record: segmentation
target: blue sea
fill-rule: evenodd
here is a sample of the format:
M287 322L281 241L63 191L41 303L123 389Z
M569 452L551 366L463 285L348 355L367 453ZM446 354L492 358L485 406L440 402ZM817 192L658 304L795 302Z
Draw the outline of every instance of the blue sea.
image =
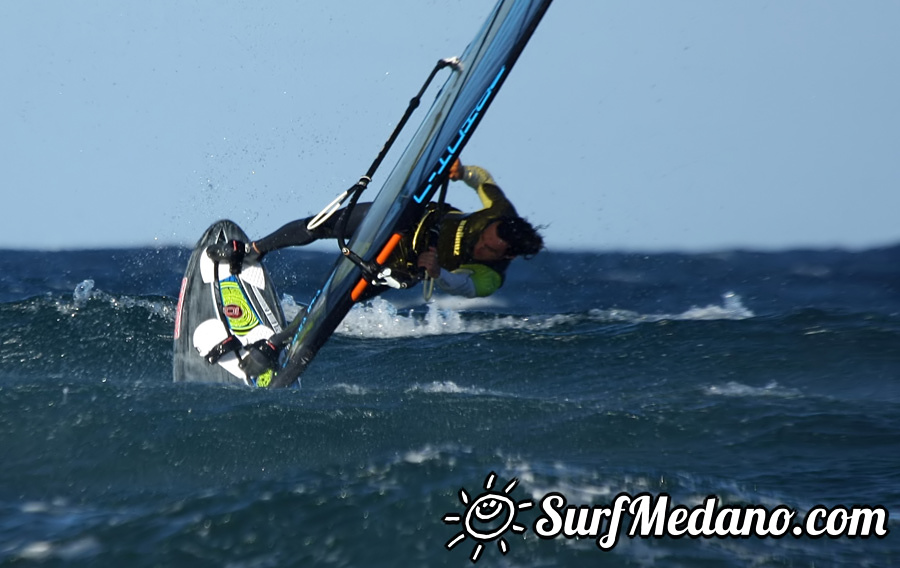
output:
M555 566L805 566L900 566L900 246L863 251L819 250L678 254L545 252L530 261L514 261L504 288L492 298L470 302L437 295L426 304L420 288L390 294L354 308L294 389L273 391L171 381L174 311L189 251L179 248L45 252L2 251L0 270L0 566L261 567L300 566ZM546 496L561 495L572 513L611 510L616 499L644 494L696 513L712 495L721 507L753 507L800 522L813 511L826 512L832 529L850 533L849 513L855 506L883 512L882 535L802 536L628 535L626 522L614 547L600 547L602 528L612 522L538 535L567 513ZM266 258L288 312L311 298L336 254L292 249ZM480 515L475 505L502 509L498 516Z

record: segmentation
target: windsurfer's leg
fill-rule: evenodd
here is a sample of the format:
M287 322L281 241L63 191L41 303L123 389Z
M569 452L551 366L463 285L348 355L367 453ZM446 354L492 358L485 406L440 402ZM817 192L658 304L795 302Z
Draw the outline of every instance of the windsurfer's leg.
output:
M254 241L253 246L261 253L263 253L290 246L304 246L320 238L315 233L307 229L308 219L301 219L295 221L289 222L263 238Z
M304 246L320 239L328 239L337 238L337 227L341 216L345 213L345 209L341 209L320 225L313 230L309 230L307 226L312 217L301 219L287 223L272 233L254 242L253 246L261 255L271 251L291 246ZM344 231L346 239L351 237L368 211L371 203L359 203L354 206L347 220Z

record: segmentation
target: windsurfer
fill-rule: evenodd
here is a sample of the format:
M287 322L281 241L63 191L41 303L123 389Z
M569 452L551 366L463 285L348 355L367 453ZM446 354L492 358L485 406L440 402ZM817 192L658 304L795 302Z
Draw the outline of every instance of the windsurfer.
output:
M490 296L502 286L507 268L515 257L531 258L543 248L543 240L537 229L520 216L486 169L475 166L463 166L457 159L452 165L448 176L450 180L461 180L476 190L483 206L480 210L467 214L448 205L430 203L423 216L411 224L409 230L402 233L399 243L384 264L391 269L391 277L409 287L428 277L440 289L449 294L471 297ZM239 273L244 259L261 259L267 252L291 246L302 246L319 239L337 238L339 231L352 236L372 204L358 203L348 210L342 209L311 231L308 227L310 218L290 222L269 235L251 243L233 241L211 245L206 252L213 260L230 263L232 273ZM280 333L245 347L248 353L240 365L249 375L254 376L275 365L284 342L294 335L305 316L301 313ZM360 300L373 297L386 290L387 286L368 286Z
M463 166L457 159L450 168L449 177L453 181L461 180L477 191L484 208L467 214L448 205L441 207L431 203L422 218L403 234L399 245L386 264L409 285L413 285L426 274L432 278L439 289L450 294L468 297L483 297L491 295L502 286L509 263L516 257L531 258L543 248L543 239L537 230L526 220L520 217L488 171L478 166ZM312 230L308 229L309 218L290 222L265 237L250 243L233 242L214 245L207 249L207 254L215 260L231 263L232 271L236 272L245 258L260 258L271 251L291 246L302 246L323 238L335 238L340 216L346 212L341 209L327 221ZM343 230L351 236L365 216L370 204L361 202L350 210ZM385 291L385 287L371 287L366 297L371 297Z

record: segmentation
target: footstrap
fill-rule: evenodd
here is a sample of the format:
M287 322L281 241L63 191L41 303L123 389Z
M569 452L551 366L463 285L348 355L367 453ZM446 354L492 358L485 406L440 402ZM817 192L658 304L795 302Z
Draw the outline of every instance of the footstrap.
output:
M230 262L230 270L231 274L239 274L241 271L243 266L243 262L246 255L246 246L243 242L236 240L232 240L229 244L232 248L232 253L229 260Z
M213 347L205 356L206 361L210 364L215 364L223 357L229 353L236 353L241 349L242 344L238 338L233 335L229 335L228 337L218 344Z

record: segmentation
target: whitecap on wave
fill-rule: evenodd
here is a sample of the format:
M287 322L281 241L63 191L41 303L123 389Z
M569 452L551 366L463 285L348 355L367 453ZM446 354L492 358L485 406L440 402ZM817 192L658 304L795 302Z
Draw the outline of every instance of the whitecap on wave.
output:
M57 310L64 315L71 315L83 308L91 301L97 301L106 303L115 310L122 309L140 308L148 311L149 315L158 316L170 321L174 322L174 306L166 302L149 300L127 296L114 296L96 288L94 280L88 279L78 284L73 292L73 300L71 304L63 302L57 302Z
M488 318L464 319L462 309L442 307L448 305L459 306L459 304L429 303L424 314L410 309L404 312L385 299L378 297L369 302L355 305L350 311L336 330L337 334L363 338L393 338L416 337L470 333L481 333L506 329L533 329L537 319L547 320L546 316L538 318L524 316L499 316ZM553 316L559 318L565 318L571 316Z
M715 320L724 319L739 320L754 317L754 313L743 305L740 296L732 292L729 292L723 295L723 305L709 305L705 307L693 307L673 319L696 320Z
M740 320L755 317L754 313L743 305L740 296L732 292L728 292L722 295L723 301L721 305L712 304L702 307L695 306L683 312L675 314L643 314L629 310L615 309L606 310L594 309L589 312L594 319L616 322L641 323L648 322L656 322L665 320L676 321L684 321L695 320L699 321L722 320Z
M740 296L732 292L724 293L722 304L711 304L704 307L693 307L681 313L673 314L646 314L620 309L593 309L585 314L538 314L527 316L483 316L463 318L464 312L478 307L458 299L444 299L428 303L424 314L413 309L402 310L386 299L378 297L364 304L358 304L353 307L336 330L337 334L353 337L382 339L472 333L482 333L505 330L547 331L562 326L577 324L587 321L637 323L656 322L664 320L739 320L754 317L754 313L743 305ZM294 303L287 296L283 301L284 312L289 313Z
M456 394L466 394L481 395L487 392L485 389L476 387L463 387L458 385L452 381L436 381L426 384L415 384L405 392L445 393Z
M800 396L800 392L796 389L784 387L780 386L777 382L773 381L762 387L757 387L745 385L734 381L730 381L722 385L714 385L708 386L705 390L706 394L713 396L738 397L744 397L748 398L763 397L790 398Z

